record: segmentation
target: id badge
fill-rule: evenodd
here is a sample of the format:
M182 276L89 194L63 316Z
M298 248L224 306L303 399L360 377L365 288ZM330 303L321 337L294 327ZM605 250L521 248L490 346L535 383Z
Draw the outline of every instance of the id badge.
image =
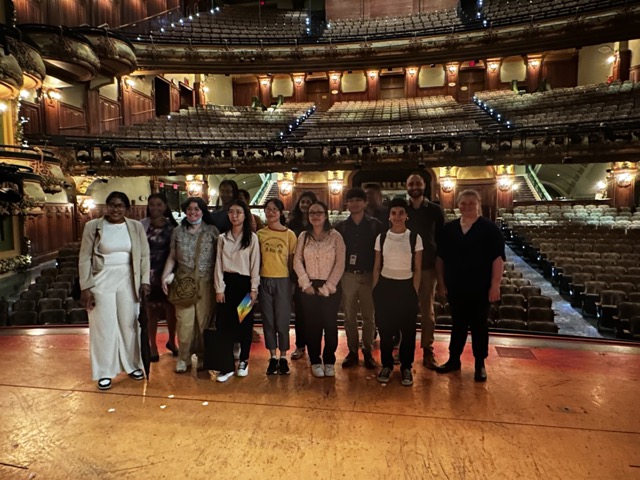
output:
M349 265L354 266L356 265L357 261L357 254L351 254L349 260Z

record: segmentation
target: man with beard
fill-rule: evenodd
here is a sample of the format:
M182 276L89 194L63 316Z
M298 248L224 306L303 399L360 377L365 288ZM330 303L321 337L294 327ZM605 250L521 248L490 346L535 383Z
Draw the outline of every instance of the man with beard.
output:
M417 171L407 177L406 185L409 201L408 219L406 223L408 229L421 237L424 248L422 258L422 271L419 292L421 319L421 345L423 349L423 365L427 368L434 370L438 367L433 351L435 320L433 306L436 282L435 262L436 258L436 240L444 224L444 212L440 206L427 200L424 195L426 184L424 179Z

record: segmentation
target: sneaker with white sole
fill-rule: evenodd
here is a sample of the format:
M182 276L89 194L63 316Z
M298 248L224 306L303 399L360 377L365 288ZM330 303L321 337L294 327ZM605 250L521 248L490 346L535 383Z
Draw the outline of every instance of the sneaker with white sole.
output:
M391 375L392 369L387 367L383 367L377 376L377 380L382 383L388 383Z
M316 377L320 378L325 376L325 371L322 364L312 364L311 367L312 375Z
M238 365L237 374L238 377L246 377L248 374L248 362L246 361L240 361Z
M324 373L325 377L335 377L335 368L334 364L325 364L324 367Z
M175 371L177 373L185 373L190 366L190 364L188 364L183 360L178 360L176 364Z
M231 372L223 373L218 373L217 378L216 376L216 381L222 383L226 382L226 381L234 375L234 373L232 370Z
M403 369L402 368L401 375L402 378L401 382L403 386L409 386L413 385L413 377L411 369L407 368Z
M297 348L292 352L291 357L292 360L297 360L305 356L305 349L303 348Z

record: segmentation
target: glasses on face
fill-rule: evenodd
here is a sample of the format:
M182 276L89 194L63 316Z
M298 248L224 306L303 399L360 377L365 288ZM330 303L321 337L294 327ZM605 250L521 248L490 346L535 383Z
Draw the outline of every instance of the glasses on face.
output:
M326 214L326 212L324 211L310 211L307 213L311 216L320 216Z
M239 216L244 214L244 211L242 210L237 210L233 209L235 210L228 210L228 214L230 215Z
M264 212L274 213L278 213L281 211L278 208L274 207L268 207L264 209L266 211Z
M121 210L126 209L126 205L123 203L108 203L107 206L111 209L119 209Z

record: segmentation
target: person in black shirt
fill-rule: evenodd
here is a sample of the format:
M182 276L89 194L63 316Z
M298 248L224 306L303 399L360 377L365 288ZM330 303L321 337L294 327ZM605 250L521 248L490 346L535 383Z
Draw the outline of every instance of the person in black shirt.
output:
M335 228L342 236L346 247L345 272L341 280L341 284L345 313L345 319L344 324L346 333L349 352L342 364L343 369L358 365L359 361L358 349L359 345L359 337L357 315L359 309L361 313L363 323L362 332L362 345L365 367L369 369L377 368L372 354L375 331L374 307L372 294L373 282L373 269L375 257L374 246L376 237L385 230L380 221L365 214L365 204L366 194L362 188L352 188L346 193L347 205L350 215L347 219L337 224Z
M419 292L421 319L421 345L423 349L423 365L430 369L435 369L438 365L433 352L433 347L435 323L435 319L433 306L436 280L435 264L436 258L436 240L444 224L444 213L441 207L427 200L424 195L426 185L422 176L414 171L407 179L406 184L409 201L407 228L411 231L419 234L422 240L424 249L422 256L422 272Z
M494 223L480 215L480 196L475 190L465 190L458 196L458 206L462 216L444 226L438 241L436 268L438 279L438 293L448 297L453 322L449 348L450 356L448 361L437 369L437 373L446 373L461 369L460 358L466 342L468 326L471 330L473 354L475 358L475 380L481 382L487 379L484 361L488 354L488 329L487 316L490 303L500 300L500 282L503 270L505 255L504 239L499 229Z
M216 209L212 214L214 224L221 234L231 229L231 224L227 212L229 204L233 201L239 199L239 189L237 184L234 180L226 179L219 184L219 195L218 202L222 202L222 206L216 205Z
M370 183L365 186L366 200L366 205L365 212L371 217L378 219L383 225L386 231L389 227L389 213L387 208L382 203L382 192L379 184L375 183Z

